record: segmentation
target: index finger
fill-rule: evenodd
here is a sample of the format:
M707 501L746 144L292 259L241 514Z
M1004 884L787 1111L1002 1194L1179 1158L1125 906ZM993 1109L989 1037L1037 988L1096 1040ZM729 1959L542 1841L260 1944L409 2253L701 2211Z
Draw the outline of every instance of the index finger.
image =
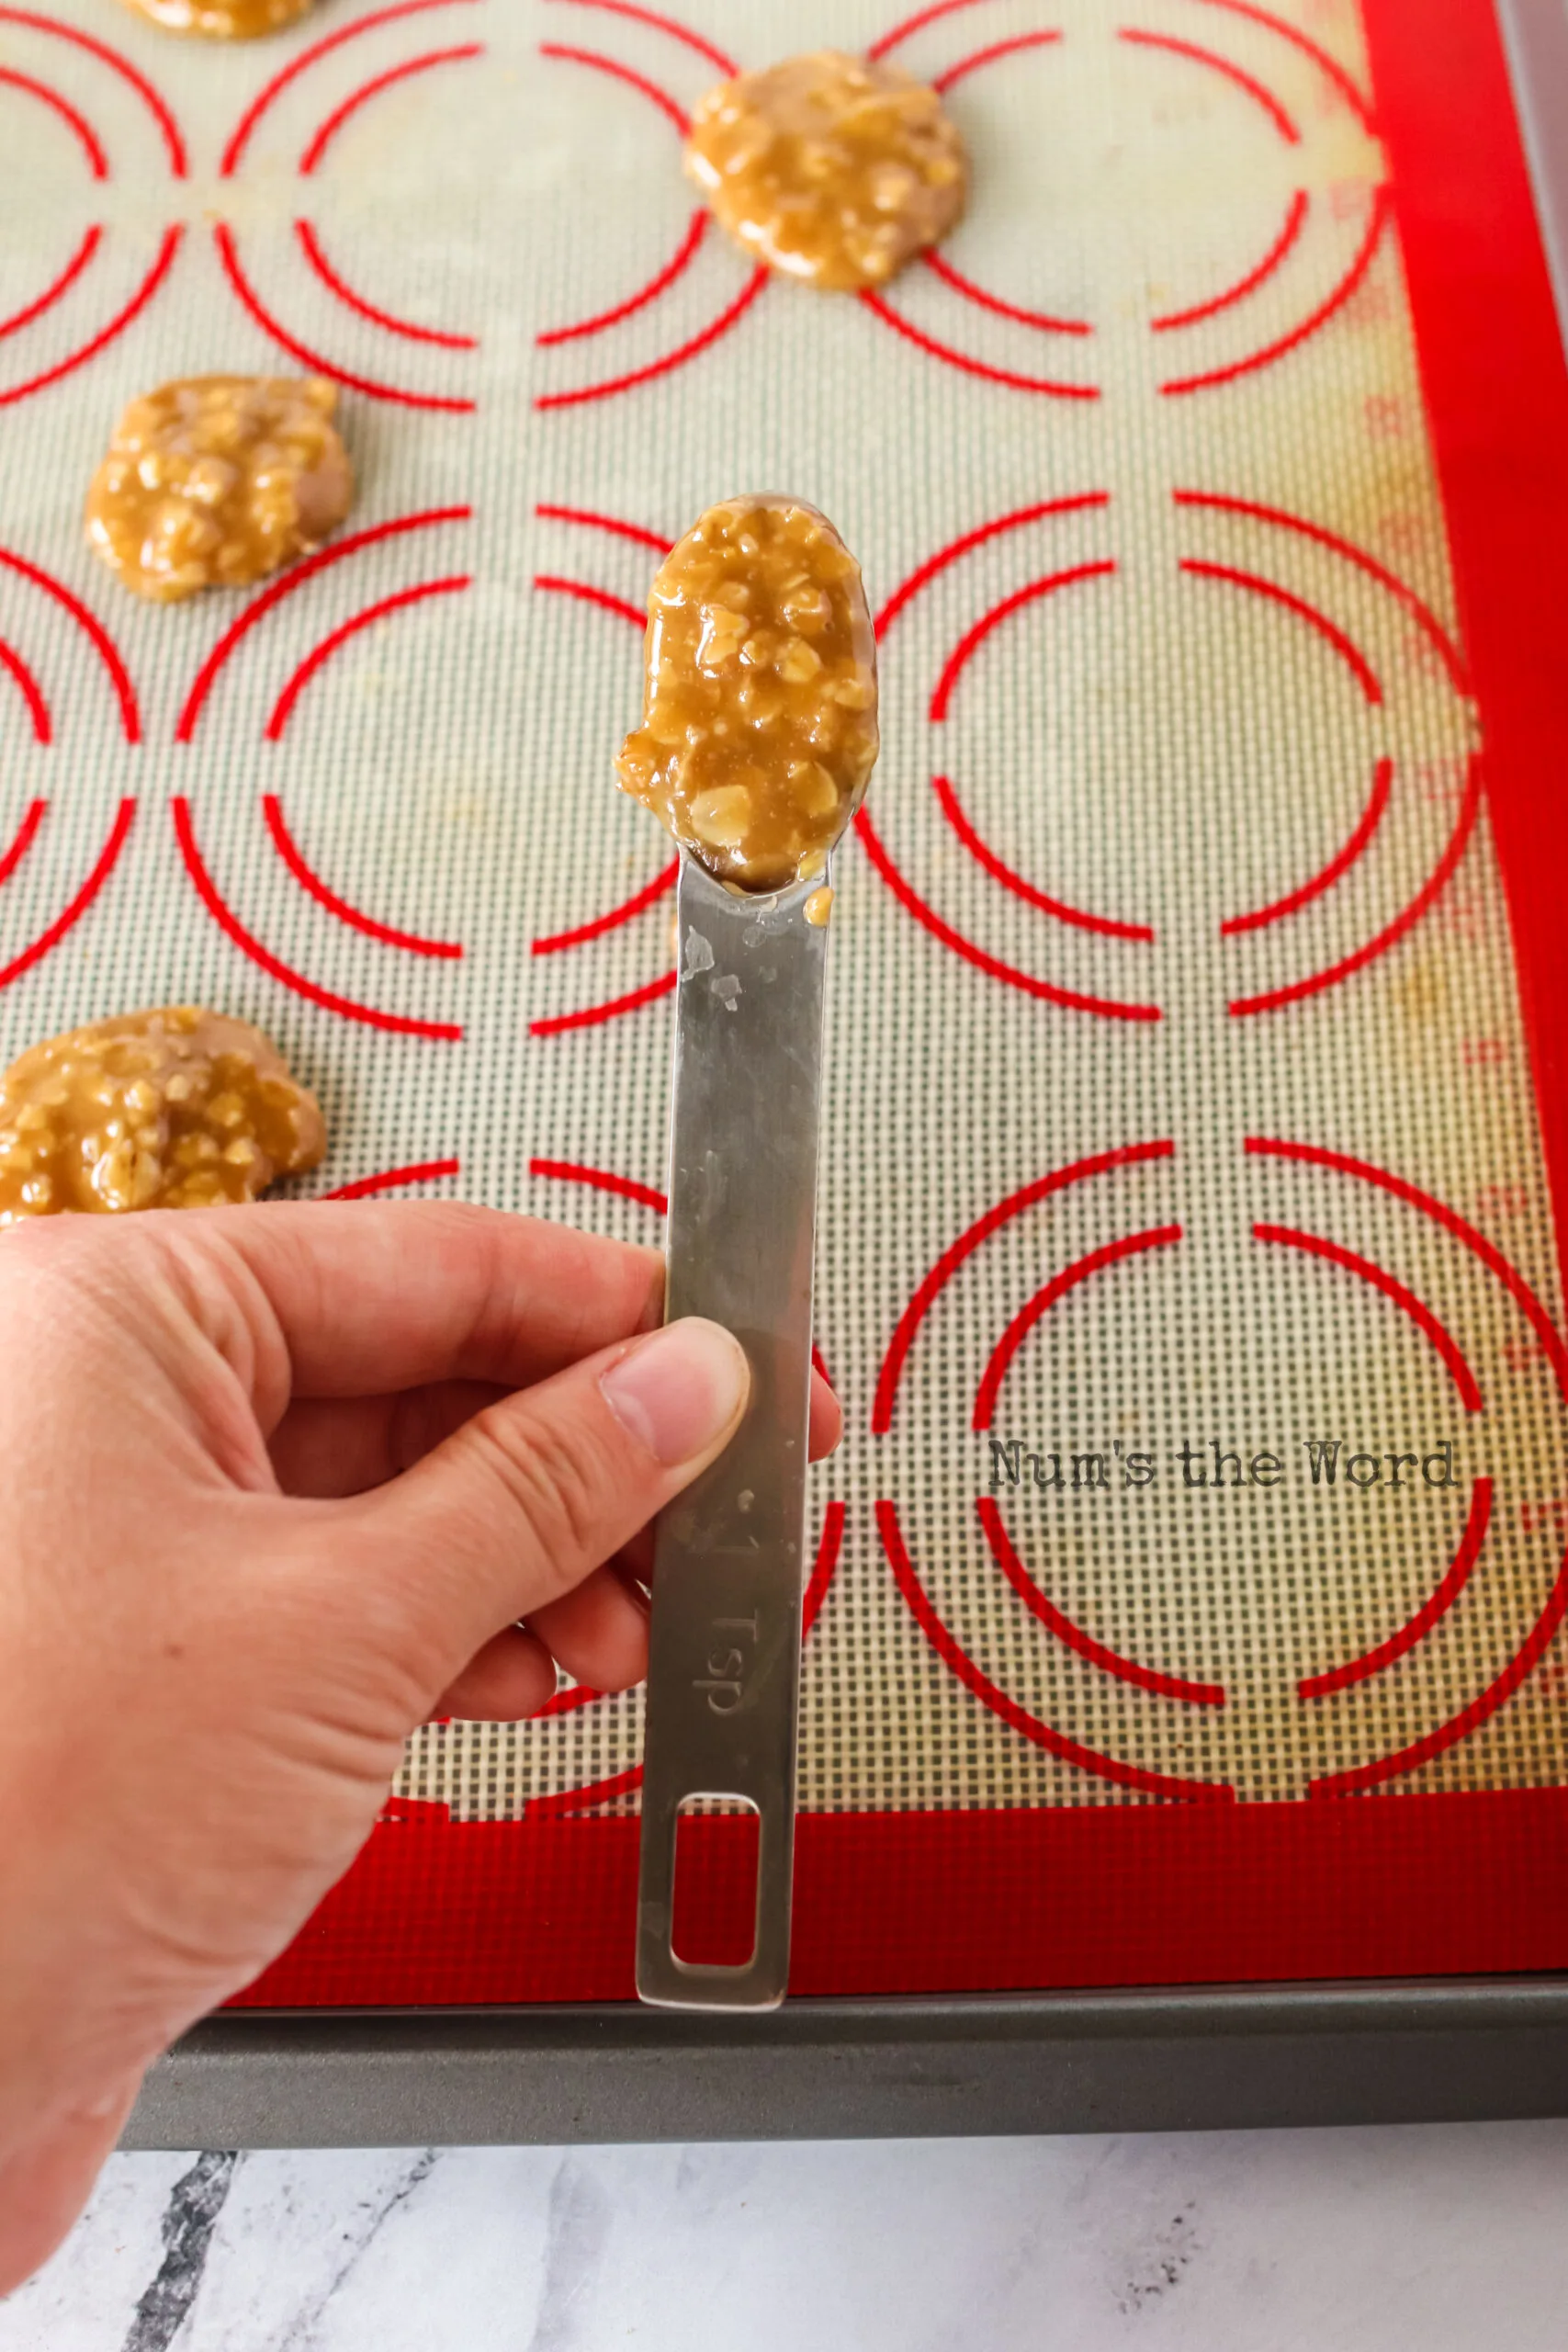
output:
M159 1218L160 1238L177 1257L190 1248L241 1272L237 1303L271 1317L288 1354L293 1396L316 1398L380 1395L448 1379L485 1381L510 1389L530 1385L603 1348L656 1326L662 1311L663 1269L660 1253L522 1216L454 1202L265 1204ZM206 1311L206 1286L197 1284L196 1312Z

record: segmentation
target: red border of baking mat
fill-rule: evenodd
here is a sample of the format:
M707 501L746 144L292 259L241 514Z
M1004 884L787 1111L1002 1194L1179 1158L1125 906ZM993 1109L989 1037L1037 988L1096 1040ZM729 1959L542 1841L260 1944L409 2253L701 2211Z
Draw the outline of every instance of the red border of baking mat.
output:
M999 1811L804 1815L799 1827L793 1990L802 1994L865 1994L1521 1971L1568 1965L1568 1791L1363 1796L1254 1805L1165 1804ZM1487 795L1508 899L1559 1235L1568 1233L1568 373L1501 45L1488 0L1363 0L1378 119L1393 164L1395 204L1470 658L1485 723ZM398 1805L292 1946L238 2005L444 2004L631 1998L637 1823L627 1817L453 1826L434 1807ZM701 1822L693 1908L730 1928L739 1880L731 1824Z
M1540 1970L1568 1958L1568 1792L1549 1791L1228 1806L1047 1808L1034 1811L803 1815L799 1824L791 1991L797 1995L864 1995ZM291 1949L240 2000L239 2007L631 1999L638 1822L619 1819L450 1826L425 1819L386 1823ZM693 1920L709 1906L702 1948L718 1948L711 1928L732 1925L739 1824L709 1816L693 1861Z

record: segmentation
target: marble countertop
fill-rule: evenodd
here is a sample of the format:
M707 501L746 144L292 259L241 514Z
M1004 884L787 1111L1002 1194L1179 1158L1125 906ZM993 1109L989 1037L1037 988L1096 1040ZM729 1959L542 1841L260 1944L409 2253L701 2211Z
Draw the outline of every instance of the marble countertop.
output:
M604 2352L622 2344L661 2352L1562 2352L1568 2344L1568 2122L1319 2132L781 2145L142 2154L116 2158L79 2228L48 2269L0 2308L0 2352Z

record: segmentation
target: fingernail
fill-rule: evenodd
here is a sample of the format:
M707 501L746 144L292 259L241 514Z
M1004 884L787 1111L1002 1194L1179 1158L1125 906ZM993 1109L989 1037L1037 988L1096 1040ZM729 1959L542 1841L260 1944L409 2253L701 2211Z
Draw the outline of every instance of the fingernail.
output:
M648 1589L638 1581L630 1569L613 1560L608 1565L612 1575L625 1594L645 1616L650 1613L651 1597Z
M729 1332L704 1318L689 1317L668 1326L634 1346L601 1377L602 1393L625 1429L662 1464L673 1467L700 1454L728 1429L748 1392L749 1370L743 1351Z

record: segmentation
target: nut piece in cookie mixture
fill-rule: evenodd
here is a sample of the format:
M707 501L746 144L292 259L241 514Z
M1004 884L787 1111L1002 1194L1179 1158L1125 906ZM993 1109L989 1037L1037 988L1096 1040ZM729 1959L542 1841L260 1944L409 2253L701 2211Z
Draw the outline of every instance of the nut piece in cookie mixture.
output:
M864 790L879 748L874 639L858 565L834 528L816 509L784 498L754 495L716 504L678 542L657 573L649 597L643 725L627 737L615 763L621 787L658 815L678 843L721 880L740 890L770 893L798 880L818 879Z
M276 1178L315 1167L325 1150L325 1127L316 1101L291 1075L270 1040L248 1023L195 1007L176 1005L105 1020L33 1046L0 1075L0 1227L28 1217L68 1212L118 1213L152 1208L190 1208L251 1202Z
M172 32L215 39L245 40L265 36L299 20L314 7L317 0L125 0L136 14Z
M916 254L945 235L962 213L968 182L965 150L936 92L893 67L822 50L719 85L694 109L684 152L686 166L723 228L771 268L826 289L880 287Z
M154 602L175 602L209 587L245 586L269 575L322 541L344 519L353 500L353 477L346 452L333 422L337 389L328 380L212 376L172 382L131 403L123 413L89 491L85 516L88 542L130 590Z

